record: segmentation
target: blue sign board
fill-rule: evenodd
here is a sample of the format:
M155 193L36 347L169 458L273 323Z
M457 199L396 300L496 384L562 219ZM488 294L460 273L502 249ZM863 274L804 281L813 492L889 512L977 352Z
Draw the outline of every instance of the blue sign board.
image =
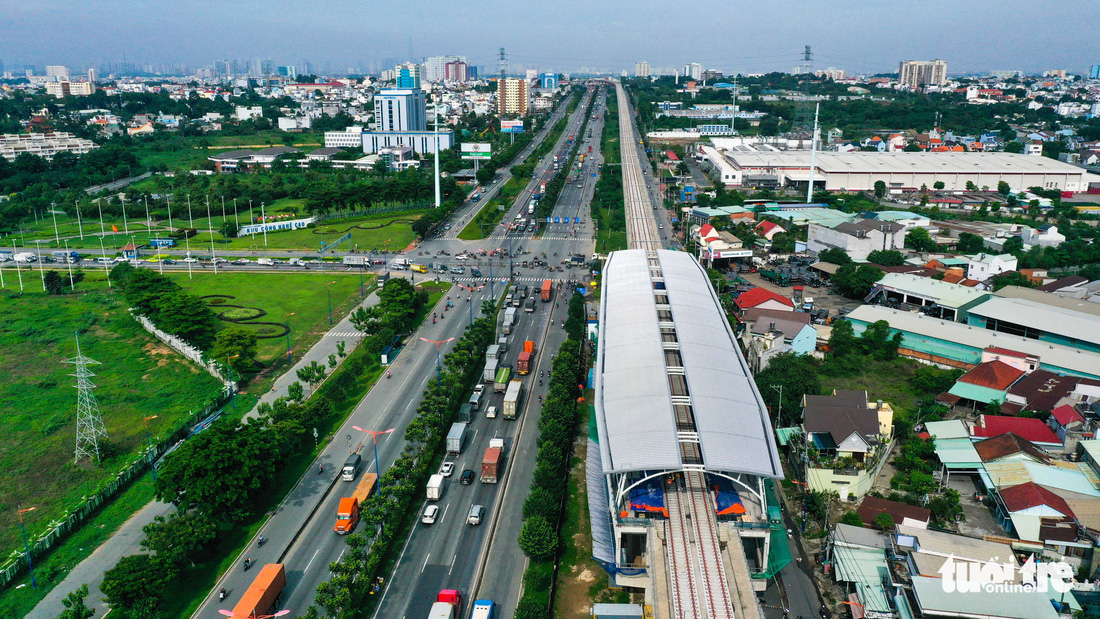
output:
M593 178L597 176L597 173L592 173L591 175Z
M560 217L554 217L554 223L560 223Z
M546 217L546 222L549 223L551 223L551 217L549 216Z
M579 223L579 217L574 217L574 219L573 223L575 224Z

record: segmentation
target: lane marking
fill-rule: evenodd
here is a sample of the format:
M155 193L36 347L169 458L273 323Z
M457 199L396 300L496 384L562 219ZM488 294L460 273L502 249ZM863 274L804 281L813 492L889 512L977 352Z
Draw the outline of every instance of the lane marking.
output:
M430 553L427 554L425 558L424 563L422 567L421 574L425 571L427 563L430 558Z
M303 572L308 573L313 562L315 560L321 549L319 548L318 548L313 555L305 568Z

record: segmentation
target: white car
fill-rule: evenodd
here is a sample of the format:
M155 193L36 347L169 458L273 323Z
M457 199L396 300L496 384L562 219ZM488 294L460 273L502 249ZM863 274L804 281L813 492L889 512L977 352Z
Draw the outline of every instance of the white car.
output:
M421 520L423 524L435 524L438 515L439 507L433 504L427 506L423 512Z
M192 257L188 257L182 260L185 263L196 263L199 261L198 260Z
M440 469L440 474L445 477L449 477L453 474L454 468L454 462L444 462Z
M486 417L491 419L496 418L497 414L497 407L494 405L490 405L486 411Z

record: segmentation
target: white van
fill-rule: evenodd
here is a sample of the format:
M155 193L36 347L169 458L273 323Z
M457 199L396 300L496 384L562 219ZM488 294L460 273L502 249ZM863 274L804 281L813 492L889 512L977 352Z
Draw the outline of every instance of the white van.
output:
M108 257L99 257L95 259L97 264L104 265L110 265L114 264L114 258Z

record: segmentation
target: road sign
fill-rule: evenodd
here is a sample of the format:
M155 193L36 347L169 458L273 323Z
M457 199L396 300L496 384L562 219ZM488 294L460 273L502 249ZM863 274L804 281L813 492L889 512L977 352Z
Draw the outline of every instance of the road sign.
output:
M574 217L574 219L573 223L575 224L579 223L579 217Z
M524 122L521 120L501 120L501 133L524 133Z
M552 217L548 216L546 218L546 223L551 223L551 218Z
M485 143L463 143L461 146L461 158L466 159L487 160L491 158L491 144Z
M560 223L560 217L554 217L554 223Z

